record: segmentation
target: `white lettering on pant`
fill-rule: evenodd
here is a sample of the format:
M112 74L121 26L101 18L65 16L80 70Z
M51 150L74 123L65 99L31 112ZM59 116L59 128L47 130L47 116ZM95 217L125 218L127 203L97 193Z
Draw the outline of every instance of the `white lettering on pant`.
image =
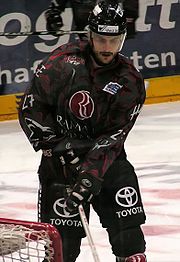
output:
M143 212L142 207L133 207L135 208L125 209L121 211L116 212L116 213L119 219L120 218L125 217L138 214Z
M77 220L73 220L67 219L69 220L65 219L52 219L54 218L50 219L50 223L53 225L58 226L63 225L61 226L66 226L73 227L71 226L78 227L82 227L82 225L81 221Z

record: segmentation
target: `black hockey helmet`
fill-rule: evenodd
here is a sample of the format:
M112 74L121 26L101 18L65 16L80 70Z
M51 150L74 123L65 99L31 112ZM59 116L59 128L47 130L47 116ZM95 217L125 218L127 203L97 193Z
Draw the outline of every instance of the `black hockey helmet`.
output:
M114 36L115 35L125 34L127 29L127 27L126 18L119 2L117 1L108 1L103 0L99 1L90 14L88 19L89 25L89 29L97 34Z

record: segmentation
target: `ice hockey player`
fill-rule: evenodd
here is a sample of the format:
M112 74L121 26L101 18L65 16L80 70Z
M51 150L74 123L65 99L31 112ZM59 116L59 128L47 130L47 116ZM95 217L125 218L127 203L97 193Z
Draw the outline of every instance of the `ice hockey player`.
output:
M124 14L119 4L100 1L94 8L89 17L89 25L88 40L72 42L61 46L48 55L38 67L33 78L30 86L25 93L19 111L19 120L22 128L36 152L42 149L42 157L38 171L40 183L39 206L40 221L50 223L57 227L62 237L64 262L75 262L80 252L81 241L85 234L78 211L78 206L82 204L89 220L89 211L91 206L98 215L103 228L107 230L112 251L117 262L146 262L145 249L145 240L141 225L145 223L145 215L137 177L133 167L127 158L124 146L128 134L133 127L145 101L145 91L143 78L140 73L133 65L130 60L123 56L120 52L126 37L127 24Z

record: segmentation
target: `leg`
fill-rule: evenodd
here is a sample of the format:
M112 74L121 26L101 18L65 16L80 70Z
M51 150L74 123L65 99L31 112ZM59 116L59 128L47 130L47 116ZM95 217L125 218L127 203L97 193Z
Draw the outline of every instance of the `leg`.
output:
M81 238L71 238L63 236L62 240L63 244L63 262L75 262L80 252ZM41 262L47 262L50 260L45 259Z
M113 253L118 257L128 257L134 254L139 253L144 253L145 249L145 243L143 233L140 227L131 228L124 230L119 229L117 232L117 227L113 225L113 227L111 224L107 230L109 236L109 240L111 244Z
M75 30L81 31L79 30L85 30L85 28L88 24L88 17L93 8L95 4L95 2L90 0L86 1L73 1L75 0L71 1L72 8L73 14L73 19L75 27ZM78 35L81 40L86 39L87 39L87 34L80 34Z
M64 183L67 181L63 181L63 177L60 171L57 177L53 177L52 172L48 172L48 167L39 169L41 188L41 193L39 196L39 221L52 224L59 230L62 240L62 245L64 262L74 262L76 259L80 252L81 239L86 236L78 211L73 212L69 213L65 208L64 203L65 198L69 194L70 187ZM87 218L89 218L89 205L85 209ZM52 176L48 177L48 173L50 173Z
M81 238L68 238L70 237L66 238L65 235L62 240L63 244L63 258L64 258L63 262L75 262L80 252Z
M94 7L95 3L95 1L87 0L89 1L70 1L72 2L73 18L75 22L76 28L76 30L84 30L84 29L88 24L88 19L87 19L90 13Z
M121 257L116 257L116 262L147 262L146 257L144 254L138 253L140 254L136 254L127 258L121 258L123 257L119 258Z
M123 261L131 262L132 255L140 253L142 257L146 257L142 254L145 252L145 242L143 233L140 226L145 222L145 216L140 194L137 178L134 169L130 163L126 160L117 160L110 168L105 175L101 193L96 197L92 203L95 210L99 216L102 224L104 228L106 228L109 236L109 240L112 247L112 250L117 259L118 262L122 260ZM139 262L144 262L147 260L141 260Z
M79 254L80 252L81 238L85 236L84 230L80 219L78 211L71 214L65 210L63 205L64 201L63 195L65 190L65 186L55 183L53 183L48 186L48 190L43 188L41 196L41 208L40 212L41 216L41 221L44 222L53 224L59 231L62 239L63 258L63 262L74 262ZM47 193L44 195L45 191Z

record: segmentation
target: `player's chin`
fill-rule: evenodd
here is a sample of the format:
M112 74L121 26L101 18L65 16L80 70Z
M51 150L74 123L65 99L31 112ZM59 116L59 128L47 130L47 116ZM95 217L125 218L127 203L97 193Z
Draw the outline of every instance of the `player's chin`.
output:
M102 63L107 64L108 64L113 60L114 56L112 55L107 55L109 56L105 55L99 55L99 59Z

